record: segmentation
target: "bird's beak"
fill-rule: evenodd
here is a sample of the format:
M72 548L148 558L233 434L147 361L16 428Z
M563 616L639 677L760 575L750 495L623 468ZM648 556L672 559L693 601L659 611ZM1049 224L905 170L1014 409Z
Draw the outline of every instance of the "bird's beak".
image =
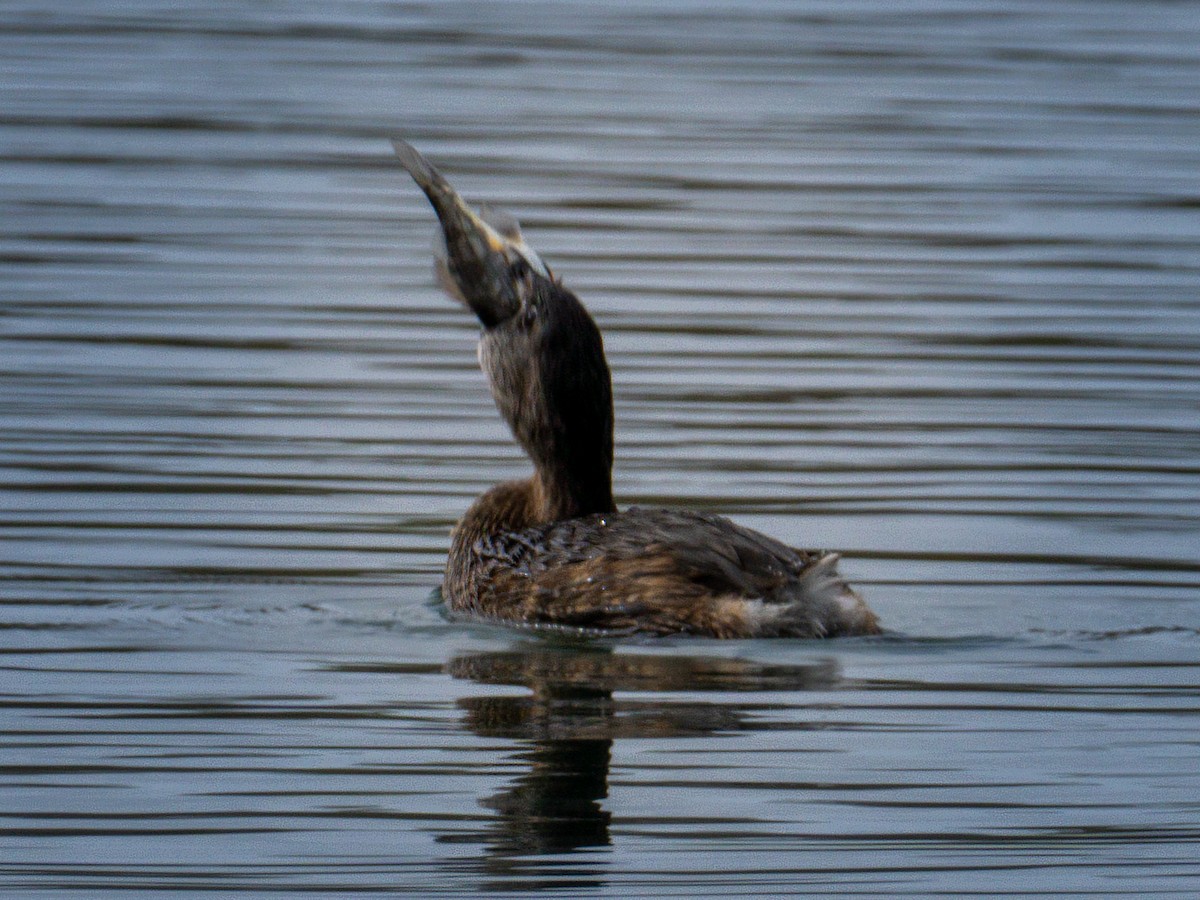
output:
M392 142L399 161L427 196L440 220L446 247L445 268L453 287L486 327L492 327L518 313L520 302L510 270L510 260L507 251L513 244L472 210L426 158L405 141L394 138Z

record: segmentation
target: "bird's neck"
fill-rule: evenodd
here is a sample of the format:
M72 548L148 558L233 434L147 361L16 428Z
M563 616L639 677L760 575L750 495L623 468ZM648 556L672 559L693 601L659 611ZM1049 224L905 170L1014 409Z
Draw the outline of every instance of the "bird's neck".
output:
M539 466L535 474L528 482L530 508L537 520L534 524L554 522L599 513L612 512L616 509L612 493L610 468L600 468L589 471L573 471L563 466Z
M611 378L599 329L576 296L557 283L545 280L539 283L537 315L532 324L516 316L484 331L478 355L498 408L518 442L534 464L535 474L523 487L524 506L533 525L615 510L611 482L613 455L613 410Z

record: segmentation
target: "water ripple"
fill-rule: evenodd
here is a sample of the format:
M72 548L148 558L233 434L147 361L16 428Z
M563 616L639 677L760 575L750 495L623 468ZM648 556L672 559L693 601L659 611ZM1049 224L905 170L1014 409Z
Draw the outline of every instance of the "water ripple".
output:
M1200 223L1200 39L1187 4L758 4L733 11L703 2L443 4L78 2L52 9L19 0L0 21L0 508L1 886L13 893L460 895L497 891L559 895L1100 895L1191 896L1199 884L1195 763L1200 511ZM393 132L426 150L468 197L512 208L545 258L596 314L615 374L619 501L707 507L800 545L833 547L889 628L879 639L837 642L637 641L531 634L447 619L436 594L450 526L481 489L528 469L495 412L474 361L475 326L431 285L432 214L388 155Z

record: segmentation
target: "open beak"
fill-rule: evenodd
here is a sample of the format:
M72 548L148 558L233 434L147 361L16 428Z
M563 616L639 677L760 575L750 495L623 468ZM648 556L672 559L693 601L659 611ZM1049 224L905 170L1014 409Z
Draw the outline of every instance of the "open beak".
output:
M404 140L392 139L398 159L430 201L440 221L446 245L445 268L457 292L486 327L492 327L518 313L520 302L510 270L509 250L513 243L472 210L426 158Z

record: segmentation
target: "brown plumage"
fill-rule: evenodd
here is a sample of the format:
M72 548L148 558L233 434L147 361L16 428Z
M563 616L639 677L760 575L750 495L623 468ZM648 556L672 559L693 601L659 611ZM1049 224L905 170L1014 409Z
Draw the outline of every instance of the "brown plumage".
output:
M476 314L484 328L478 355L498 408L536 468L531 479L500 484L477 499L454 530L444 585L445 596L454 611L517 624L596 630L703 634L717 637L870 635L879 631L876 617L836 572L836 555L795 549L721 517L691 511L634 507L618 512L611 491L613 424L610 376L600 332L580 301L556 279L524 241L510 216L474 213L423 156L402 141L394 141L398 157L429 198L442 223L445 251L437 263L441 283Z

